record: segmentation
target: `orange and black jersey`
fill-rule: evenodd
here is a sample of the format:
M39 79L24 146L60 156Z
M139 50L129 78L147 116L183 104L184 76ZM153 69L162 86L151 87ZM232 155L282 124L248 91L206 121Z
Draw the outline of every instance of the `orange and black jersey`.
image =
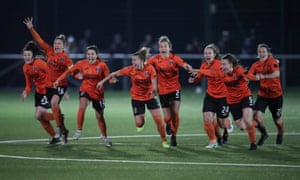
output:
M239 66L235 67L234 67L232 72L227 74L224 74L224 84L226 85L227 91L227 97L226 97L228 105L229 104L235 104L241 102L242 99L246 97L251 96L252 94L248 86L248 81L246 78L245 70L243 67Z
M264 61L259 60L253 63L249 71L248 70L247 78L251 80L255 80L255 75L260 74L271 74L275 72L276 71L280 71L279 62L271 56L270 56ZM282 91L281 83L280 81L280 77L275 77L277 78L270 78L260 79L260 83L259 88L258 95L267 98L275 98L281 96L283 92Z
M103 79L107 76L109 76L110 72L108 67L104 61L98 60L93 64L89 64L89 60L85 59L77 62L71 69L67 71L61 76L60 76L58 80L65 79L67 75L76 72L80 71L78 72L82 73L83 77L82 83L80 87L80 91L88 93L91 97L92 98L96 100L100 100L104 99L104 88L98 89L96 87L97 83Z
M165 58L158 54L152 57L147 60L147 63L153 65L157 73L158 84L158 88L159 94L163 95L164 94L168 94L176 91L181 89L181 86L179 80L179 67L183 67L185 63L184 60L172 53L170 53L169 57Z
M146 64L143 70L137 70L132 66L125 67L119 70L120 76L128 76L130 77L132 86L130 91L132 99L134 100L145 101L149 100L153 98L152 90L153 90L152 80L157 77L156 76L156 72L153 66L148 64Z
M31 28L30 31L33 37L37 42L44 50L46 54L48 69L49 67L49 75L47 87L53 88L53 84L58 77L73 65L73 63L72 61L66 53L64 52L56 54L54 51L53 47L46 43L35 30L34 28ZM67 86L67 82L64 78L59 84L58 86Z
M207 87L207 92L211 97L216 98L222 98L226 97L227 91L224 83L222 78L223 72L221 68L221 64L220 60L216 59L215 59L210 63L208 63L205 61L204 60L200 66L198 75L195 78L195 82L200 81L203 76L206 76L208 84Z
M40 59L36 59L30 64L24 64L23 67L23 71L25 78L26 82L26 86L25 89L27 96L30 92L33 84L34 82L36 94L37 93L42 94L46 94L46 90L47 78L48 69L47 65L45 61Z

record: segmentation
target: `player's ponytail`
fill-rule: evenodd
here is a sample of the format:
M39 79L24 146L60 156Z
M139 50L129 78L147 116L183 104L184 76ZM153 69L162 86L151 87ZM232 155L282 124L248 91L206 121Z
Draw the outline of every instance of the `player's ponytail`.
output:
M138 56L140 60L142 60L144 63L147 57L150 52L150 48L146 47L142 47L142 48L133 54L133 56Z
M61 34L57 36L56 35L55 39L58 39L62 41L65 46L66 42L66 36L63 34Z

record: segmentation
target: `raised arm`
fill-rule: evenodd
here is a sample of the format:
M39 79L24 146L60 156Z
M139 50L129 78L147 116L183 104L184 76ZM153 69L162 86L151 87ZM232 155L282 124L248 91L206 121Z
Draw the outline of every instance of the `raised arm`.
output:
M43 49L51 48L51 46L47 44L35 30L33 26L33 18L31 17L27 17L23 22L29 30L35 40Z

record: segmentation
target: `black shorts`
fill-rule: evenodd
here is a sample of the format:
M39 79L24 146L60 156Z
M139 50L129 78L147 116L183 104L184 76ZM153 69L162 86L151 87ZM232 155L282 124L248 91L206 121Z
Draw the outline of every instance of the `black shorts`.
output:
M92 104L92 105L95 110L99 112L103 111L105 109L105 105L104 100L96 100L90 97L88 93L84 92L79 92L79 97L82 98L82 97L86 98L93 103Z
M133 100L131 101L132 107L133 112L134 116L142 114L145 114L145 104L147 107L147 109L158 109L160 108L159 103L156 96L152 99L147 101L143 101Z
M237 120L242 118L243 117L243 113L242 111L243 109L248 107L253 109L254 104L253 103L253 97L251 96L247 96L249 97L245 97L240 103L235 104L231 104L229 105L230 107L230 111L232 115L234 120Z
M283 95L275 98L268 98L262 97L258 95L254 106L254 110L263 112L264 114L267 107L268 107L272 115L273 119L279 119L282 115Z
M216 113L218 118L226 119L229 115L229 105L227 103L226 98L214 98L210 96L210 95L206 93L206 95L204 99L203 106L203 112L211 112Z
M47 109L52 107L51 106L51 105L49 100L47 96L48 95L43 94L35 93L35 97L34 95L35 101L35 107L39 106Z
M181 91L179 90L175 90L177 91L168 94L160 95L159 94L160 101L162 108L170 107L171 103L174 101L180 101L181 99Z
M54 95L58 95L60 100L59 99L59 104L62 99L67 89L67 87L60 86L56 88L46 88L47 92L47 95L50 101Z

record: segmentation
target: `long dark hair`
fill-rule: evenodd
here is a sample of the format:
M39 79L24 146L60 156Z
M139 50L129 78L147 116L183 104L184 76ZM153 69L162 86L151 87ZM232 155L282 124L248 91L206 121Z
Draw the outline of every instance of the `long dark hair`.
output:
M232 64L233 67L240 66L239 61L239 60L234 54L228 53L226 54L221 58L223 59L227 59L230 64Z
M38 55L45 56L45 52L41 49L37 43L33 41L30 41L26 43L22 51L22 53L25 51L31 51L33 55L33 59L34 58Z
M95 51L97 55L97 59L100 60L99 55L100 52L98 47L95 45L89 45L86 49L86 51L90 50L94 50Z

